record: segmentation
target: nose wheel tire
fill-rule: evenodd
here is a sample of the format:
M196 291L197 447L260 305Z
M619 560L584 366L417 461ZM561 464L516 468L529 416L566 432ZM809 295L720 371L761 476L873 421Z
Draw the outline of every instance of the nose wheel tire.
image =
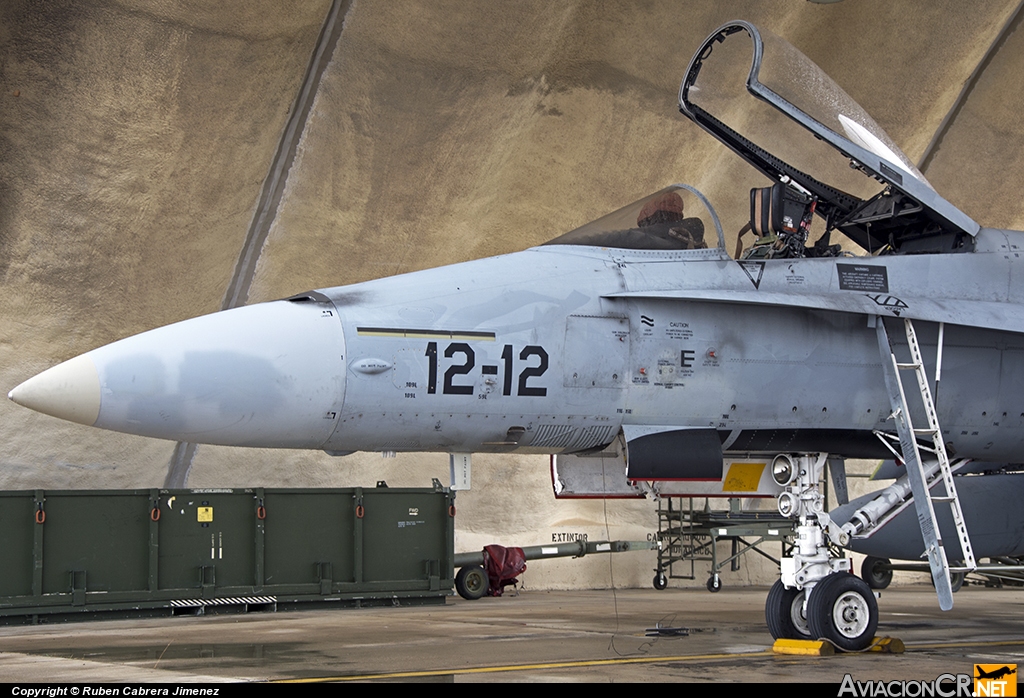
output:
M713 574L709 579L706 585L708 590L709 591L715 593L721 590L722 584L719 574Z
M790 589L784 586L781 580L777 580L770 590L766 600L765 610L766 620L769 630L774 639L787 639L808 640L812 639L804 608L805 590Z
M862 579L845 572L838 572L830 575L819 581L812 590L807 605L807 616L810 634L814 638L825 638L841 649L849 651L858 651L867 648L874 637L878 620L877 602L872 591Z
M463 598L469 600L477 600L487 593L489 586L489 581L485 570L479 566L468 566L460 569L455 580L455 587L458 594Z
M667 576L662 572L658 572L654 577L652 583L653 587L657 590L664 590L668 585Z

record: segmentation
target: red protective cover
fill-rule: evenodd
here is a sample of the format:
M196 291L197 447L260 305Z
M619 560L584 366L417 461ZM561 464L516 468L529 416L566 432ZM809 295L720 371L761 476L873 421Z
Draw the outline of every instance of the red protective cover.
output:
M489 580L489 587L488 594L492 596L501 596L505 586L516 584L518 575L525 571L527 567L525 557L522 548L507 548L497 545L489 545L484 548L487 557L486 562L486 570Z

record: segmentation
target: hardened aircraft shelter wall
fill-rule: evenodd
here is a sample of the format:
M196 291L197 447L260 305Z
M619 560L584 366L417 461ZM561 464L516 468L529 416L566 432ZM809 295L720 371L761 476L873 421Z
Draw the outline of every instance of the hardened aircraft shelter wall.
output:
M437 484L434 488L250 489L155 489L76 491L0 491L0 623L65 620L86 614L111 616L197 614L219 611L273 610L313 604L334 606L374 604L443 603L453 585L454 494Z

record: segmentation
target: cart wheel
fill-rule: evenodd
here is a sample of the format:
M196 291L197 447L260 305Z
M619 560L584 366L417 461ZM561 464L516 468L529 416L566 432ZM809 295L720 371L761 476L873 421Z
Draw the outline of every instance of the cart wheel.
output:
M890 565L890 559L868 556L863 561L861 567L861 578L867 583L870 588L881 590L887 588L891 582L893 575Z
M662 572L658 572L654 577L652 583L653 587L657 590L663 590L667 588L668 583L666 575Z
M713 574L709 579L706 585L708 590L713 593L716 593L722 589L722 583L719 574Z
M460 569L456 577L455 586L457 593L463 598L469 600L477 600L487 593L489 585L489 581L485 570L479 566L468 566Z

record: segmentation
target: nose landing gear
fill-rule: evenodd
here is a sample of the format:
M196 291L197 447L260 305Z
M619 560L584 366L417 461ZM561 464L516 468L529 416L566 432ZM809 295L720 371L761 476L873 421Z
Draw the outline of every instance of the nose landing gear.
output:
M824 510L824 498L819 488L819 481L828 455L822 453L809 455L779 455L772 462L772 478L786 490L779 496L779 512L798 521L794 552L781 560L781 577L771 589L766 600L766 622L774 639L827 639L839 648L849 651L863 650L870 645L877 627L878 615L877 603L873 593L866 583L851 574L850 560L833 556L828 544L846 545L850 535L835 524Z

